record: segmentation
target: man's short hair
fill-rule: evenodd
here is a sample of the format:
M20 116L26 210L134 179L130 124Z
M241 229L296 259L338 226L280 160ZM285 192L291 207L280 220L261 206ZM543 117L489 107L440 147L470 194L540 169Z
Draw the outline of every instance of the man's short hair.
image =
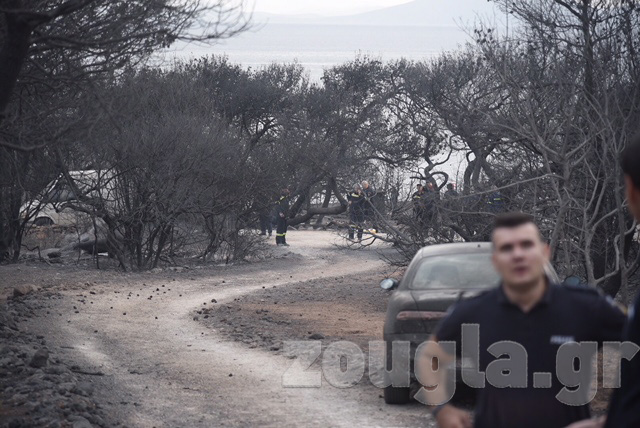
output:
M530 224L534 225L538 231L538 235L541 241L545 241L544 240L541 233L535 222L534 217L528 214L520 212L511 212L507 213L500 214L495 217L493 230L492 232L491 239L493 242L493 235L497 229L502 228L507 228L509 229L516 228L523 225Z
M454 187L453 183L448 183L447 186L448 189L453 190L454 188Z
M529 224L530 223L535 225L534 217L526 213L518 212L510 212L508 213L504 213L496 216L494 222L494 230L500 228L515 228L525 224Z
M624 174L629 176L636 187L640 189L640 133L634 137L621 154L621 166Z
M424 186L420 183L418 183L416 187L420 188Z

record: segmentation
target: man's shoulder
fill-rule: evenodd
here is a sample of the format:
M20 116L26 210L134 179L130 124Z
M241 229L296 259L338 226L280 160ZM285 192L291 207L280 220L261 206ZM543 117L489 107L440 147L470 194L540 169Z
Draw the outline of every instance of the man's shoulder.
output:
M552 284L557 287L560 287L569 292L584 293L594 295L601 295L602 293L600 288L585 283L577 284L573 283L569 284L565 282L561 284L559 283Z
M583 285L556 285L557 296L559 296L560 302L568 308L575 308L580 307L588 309L586 310L608 307L616 308L623 313L627 311L610 296L606 294L598 288L585 284Z
M593 287L586 284L580 285L557 284L553 284L556 293L560 298L572 300L594 301L606 298L606 297L599 288Z

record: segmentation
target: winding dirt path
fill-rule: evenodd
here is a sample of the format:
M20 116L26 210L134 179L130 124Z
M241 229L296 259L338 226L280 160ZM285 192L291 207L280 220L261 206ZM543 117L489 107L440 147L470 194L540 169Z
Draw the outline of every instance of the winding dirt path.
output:
M64 358L88 372L102 372L104 376L87 376L96 386L95 395L116 422L129 426L204 427L223 426L432 426L433 422L424 408L416 404L405 406L386 406L380 396L382 392L374 387L342 389L335 388L324 382L322 388L284 388L281 379L294 360L228 340L215 329L210 329L194 319L194 310L211 305L219 305L265 287L286 287L309 279L326 278L330 282L335 276L382 268L383 264L375 248L353 251L336 248L336 235L328 232L293 232L289 238L292 245L289 249L275 248L276 258L250 265L234 266L196 274L190 271L177 274L173 280L150 275L138 275L131 280L92 286L83 290L63 291L64 299L54 301L49 315L29 321L29 329L45 336L49 345L57 347ZM78 314L72 308L83 301Z

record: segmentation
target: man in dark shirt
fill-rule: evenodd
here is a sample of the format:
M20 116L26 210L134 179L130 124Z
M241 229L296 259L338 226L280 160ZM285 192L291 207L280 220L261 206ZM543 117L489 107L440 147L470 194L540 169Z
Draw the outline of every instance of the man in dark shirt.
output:
M573 369L573 358L562 368L556 363L559 349L564 343L618 341L626 318L618 308L592 288L562 286L552 283L545 274L545 266L549 261L550 249L542 240L538 229L530 216L519 213L497 215L492 237L493 247L493 264L503 280L499 286L476 297L460 301L440 324L420 361L423 366L438 359L438 367L443 367L454 359L444 342L455 342L457 356L474 360L481 378L476 377L473 386L480 387L473 425L468 413L447 403L446 370L419 370L424 373L423 385L443 385L425 393L426 399L431 404L439 404L433 411L441 428L463 427L488 428L560 428L589 417L588 398L576 403L558 394L562 391L568 393L558 376ZM499 352L491 345L508 340L513 351L513 345L520 346L527 357L517 384L504 375L512 371L496 370L494 363L505 361L503 352ZM462 327L469 324L477 326L479 332L474 359L473 348L464 350L462 343ZM580 360L580 369L588 374L590 360ZM509 351L509 360L514 361L519 354ZM580 391L589 391L589 381L585 383Z
M640 353L630 360L622 359L621 364L620 388L614 391L605 426L609 428L633 428L640 427ZM640 222L640 134L635 139L623 152L621 158L622 169L625 175L628 208L636 219ZM632 307L629 311L628 321L623 334L623 341L628 341L640 346L640 294L638 294Z

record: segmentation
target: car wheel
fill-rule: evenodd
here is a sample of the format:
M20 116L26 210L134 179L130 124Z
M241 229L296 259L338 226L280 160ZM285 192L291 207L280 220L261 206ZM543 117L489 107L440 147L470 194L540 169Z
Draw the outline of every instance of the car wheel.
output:
M54 224L53 220L51 218L47 217L39 217L34 220L34 225L37 226L50 226Z
M407 404L410 400L410 388L406 387L398 387L388 386L384 388L384 399L386 404Z

